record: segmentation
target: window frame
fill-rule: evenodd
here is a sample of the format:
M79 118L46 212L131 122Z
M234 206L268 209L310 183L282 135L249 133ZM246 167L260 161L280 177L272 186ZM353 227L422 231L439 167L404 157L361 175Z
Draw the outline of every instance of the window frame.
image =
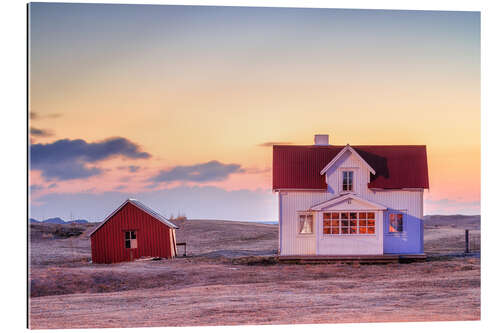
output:
M124 241L125 249L136 249L138 248L137 241L137 230L124 230L124 237L125 235ZM129 245L129 247L127 247L127 246L127 241Z
M406 232L405 219L406 221L406 212L402 210L392 210L394 211L389 211L387 214L387 222L388 220L387 227L387 233L394 235L402 234ZM399 222L398 224L395 231L391 231L391 225L392 227L391 220L391 215L401 215L401 230L398 230ZM397 219L396 222L398 222Z
M346 210L338 211L322 211L322 223L320 230L323 237L353 236L375 236L378 234L377 221L377 211L375 210L350 211ZM351 223L351 215L355 213L356 214L355 225ZM331 214L331 218L327 219L329 225L325 225L325 214ZM325 233L326 229L334 230L338 229L338 233ZM365 232L360 234L360 228L365 228ZM356 233L351 233L353 226L356 230ZM369 228L373 228L373 233L368 232ZM347 225L343 226L343 221L347 221ZM360 221L365 222L363 227L361 226ZM343 233L343 229L347 229L348 233ZM346 218L343 218L343 214L346 214ZM369 217L369 214L373 214L373 217ZM364 217L361 217L360 214L364 214ZM333 215L339 216L336 219ZM373 225L369 225L369 223L373 223Z
M340 191L338 192L347 193L351 193L355 192L355 183L354 181L356 173L354 169L352 168L344 168L340 169L340 179L339 183ZM350 181L351 188L346 190L344 190L344 173L348 173L346 174L352 173L352 175L350 179L348 178Z
M302 211L298 211L296 216L297 226L297 235L300 236L310 236L315 234L315 226L314 228L315 220L314 213L312 212ZM311 232L309 233L301 233L301 223L300 219L301 215L305 216L306 221L307 220L307 216L311 216Z

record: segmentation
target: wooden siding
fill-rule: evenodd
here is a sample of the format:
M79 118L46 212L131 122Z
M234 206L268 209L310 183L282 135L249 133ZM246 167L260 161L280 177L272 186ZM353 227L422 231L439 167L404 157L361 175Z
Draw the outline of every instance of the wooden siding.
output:
M328 193L324 192L306 192L302 191L292 192L288 192L282 193L282 207L281 211L282 219L282 228L281 232L282 242L282 247L279 254L286 255L311 254L316 254L316 238L315 236L318 231L317 216L314 214L313 227L313 235L298 235L298 227L297 212L309 209L312 205L328 199Z
M150 215L128 202L98 230L91 237L92 261L95 263L112 263L133 260L142 257L155 257L170 258L176 255L175 238L175 229L170 228ZM129 249L125 248L125 230L136 230L137 244L137 248L133 249Z

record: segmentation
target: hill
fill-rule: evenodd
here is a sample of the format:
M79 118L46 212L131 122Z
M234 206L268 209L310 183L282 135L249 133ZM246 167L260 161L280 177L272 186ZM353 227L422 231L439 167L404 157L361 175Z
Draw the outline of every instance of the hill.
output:
M53 218L49 218L42 221L33 218L29 218L29 222L32 223L45 223L62 224L81 223L89 223L89 221L84 219L78 219L66 221L59 217L51 217Z
M425 215L424 218L424 224L426 227L433 226L447 226L460 228L465 229L480 229L481 217L480 215Z

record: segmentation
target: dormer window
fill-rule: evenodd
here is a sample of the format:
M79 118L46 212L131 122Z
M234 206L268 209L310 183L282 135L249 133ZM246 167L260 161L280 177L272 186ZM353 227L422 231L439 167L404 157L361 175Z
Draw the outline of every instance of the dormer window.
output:
M345 191L353 191L353 171L343 171L342 184L342 190Z

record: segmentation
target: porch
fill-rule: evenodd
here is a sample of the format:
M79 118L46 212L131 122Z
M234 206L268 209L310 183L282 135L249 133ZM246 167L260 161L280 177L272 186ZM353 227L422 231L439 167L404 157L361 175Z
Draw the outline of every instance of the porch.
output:
M357 264L378 264L401 263L405 263L419 261L425 261L427 257L426 254L384 254L380 255L288 255L278 256L278 260L280 263L301 264L323 264L334 263Z

